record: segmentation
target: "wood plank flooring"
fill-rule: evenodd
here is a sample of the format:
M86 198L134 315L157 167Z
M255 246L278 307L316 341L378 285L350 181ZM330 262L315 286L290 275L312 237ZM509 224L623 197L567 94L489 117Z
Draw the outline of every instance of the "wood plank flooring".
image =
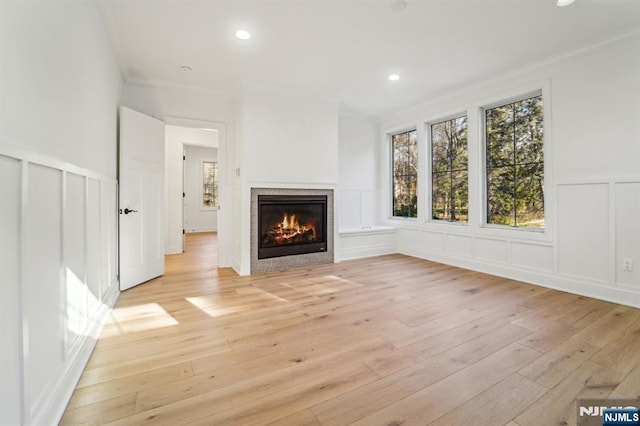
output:
M215 267L215 234L187 234L186 253L167 257L166 275L122 293L62 419L62 424L167 425L401 425L556 425L576 423L575 397L640 397L640 310L400 255L392 255L246 277Z

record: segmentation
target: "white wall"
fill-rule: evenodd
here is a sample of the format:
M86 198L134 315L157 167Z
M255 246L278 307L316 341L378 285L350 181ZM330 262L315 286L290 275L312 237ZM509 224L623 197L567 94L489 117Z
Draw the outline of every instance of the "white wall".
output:
M123 105L162 120L171 125L200 128L216 128L219 132L220 199L221 203L218 219L218 266L225 267L234 265L239 254L234 249L235 210L234 195L237 191L235 174L236 162L235 120L236 106L233 95L181 87L126 83L123 92ZM182 142L173 144L168 144L165 157L171 174L167 174L165 181L168 185L182 185L182 167L175 164L169 165L182 156ZM174 214L168 216L168 224L167 253L176 253L181 251L181 236L173 230L182 230L182 209L175 209ZM174 189L167 190L167 204L182 206L181 192Z
M381 227L382 219L379 208L380 187L385 180L385 176L381 176L378 168L381 153L379 148L380 132L380 121L372 118L341 114L339 118L339 185L337 197L338 225L338 236L336 244L336 257L338 261L393 253L397 252L396 229Z
M339 230L353 230L380 224L381 218L378 214L378 190L383 179L379 176L378 169L380 151L378 147L380 138L379 121L374 119L361 117L341 115L339 119L339 194L340 198L339 209Z
M192 146L186 146L185 151L186 155L184 183L186 196L184 200L184 213L185 217L184 228L187 233L192 232L210 232L217 231L217 207L203 207L202 202L202 196L203 162L217 162L217 149Z
M1 202L0 239L0 311L3 319L0 325L0 424L56 424L59 419L92 350L108 308L114 303L118 293L117 270L116 164L117 112L122 83L94 1L49 1L0 2L0 192Z
M290 92L282 89L255 85L246 85L242 93L244 149L242 159L243 182L313 184L326 184L335 185L338 180L338 138L337 105L334 101L321 99L308 95Z
M238 123L237 129L238 141L237 159L239 178L242 188L238 201L240 212L238 216L236 245L239 253L238 263L233 265L240 274L248 274L250 270L250 193L252 187L336 189L338 182L338 113L337 102L320 98L316 96L253 84L245 84L239 92L237 109Z
M640 88L640 41L637 37L596 48L535 68L420 105L383 120L380 169L387 176L389 172L389 145L387 133L414 126L418 129L421 158L419 181L419 220L386 219L386 223L400 228L398 244L401 252L425 258L479 270L630 305L640 306L640 275L638 271L640 223L637 219L640 212ZM546 229L544 233L482 227L483 195L479 108L489 103L533 90L542 88L545 105L545 191ZM470 220L468 225L428 222L426 160L425 123L461 111L468 111L469 117ZM390 189L387 183L380 199L380 210L389 215ZM622 261L625 257L635 261L633 272L622 271Z

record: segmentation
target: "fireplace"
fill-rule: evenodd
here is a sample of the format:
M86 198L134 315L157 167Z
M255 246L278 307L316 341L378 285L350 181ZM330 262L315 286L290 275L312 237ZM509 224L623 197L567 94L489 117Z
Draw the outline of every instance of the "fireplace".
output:
M327 251L327 195L258 195L258 259L322 252Z
M258 273L287 270L291 268L330 263L334 262L334 196L333 189L302 188L251 188L250 266L250 273Z

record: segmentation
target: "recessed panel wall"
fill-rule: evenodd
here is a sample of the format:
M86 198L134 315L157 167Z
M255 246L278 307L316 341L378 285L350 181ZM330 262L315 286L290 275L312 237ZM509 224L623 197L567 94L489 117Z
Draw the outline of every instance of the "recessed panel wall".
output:
M64 354L64 340L63 319L60 313L66 309L63 279L62 224L62 171L34 164L28 164L27 201L24 227L25 239L25 253L23 275L23 287L26 303L24 307L28 321L28 353L26 357L26 382L27 400L32 414L45 403L54 384L62 373Z
M21 191L21 180L22 162L12 158L0 155L0 213L0 274L0 334L2 341L0 345L0 414L0 421L9 424L20 424L21 390L21 371L13 366L19 365L22 354L21 339L22 326L21 321L19 281L19 226Z
M615 190L616 216L615 220L616 226L616 254L615 259L616 283L630 286L640 289L640 182L616 183Z
M379 223L376 212L378 208L377 192L373 190L360 190L361 198L361 222L363 226L371 226Z
M508 245L506 241L500 240L476 238L474 247L475 257L479 259L497 263L507 263L507 257Z
M445 233L430 232L426 231L423 236L423 244L425 249L433 251L437 251L439 252L444 251L445 243Z
M604 283L609 281L610 244L609 184L577 184L559 185L558 190L558 231L559 273L591 281L600 281Z
M459 256L469 257L472 256L472 238L467 236L451 235L446 235L446 252Z
M511 264L514 266L529 269L538 270L546 272L552 272L553 268L553 247L550 245L542 245L531 243L525 243L511 242Z
M342 230L357 229L362 226L361 217L362 200L361 199L361 192L357 190L342 190L340 193L340 204L341 208L339 214L339 228Z
M64 236L63 240L64 248L64 286L63 291L66 299L65 320L66 346L68 350L76 344L76 339L81 338L81 332L86 328L88 319L86 296L83 284L86 280L86 259L87 249L85 237L86 217L86 196L85 177L71 173L66 173L65 178L64 212Z
M105 256L102 260L101 264L102 276L101 300L108 299L108 295L111 290L118 287L118 272L117 219L117 188L114 183L102 181L101 184L101 195L102 199L101 208L101 230L102 252Z
M101 212L100 197L101 186L100 181L90 178L88 181L87 204L88 217L87 218L87 245L88 249L87 258L87 277L85 289L86 294L88 318L92 316L98 307L101 293L101 271L105 256L105 252L103 243L100 232L100 225L104 218L104 213Z

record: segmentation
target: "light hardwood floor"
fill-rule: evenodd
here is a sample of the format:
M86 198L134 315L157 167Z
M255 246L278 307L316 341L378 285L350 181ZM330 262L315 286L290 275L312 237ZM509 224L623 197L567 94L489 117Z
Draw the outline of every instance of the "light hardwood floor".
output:
M64 415L62 424L331 425L555 425L576 423L575 398L580 397L638 397L640 393L640 310L400 255L392 255L246 277L215 268L215 234L188 234L186 254L168 256L165 275L121 294Z

